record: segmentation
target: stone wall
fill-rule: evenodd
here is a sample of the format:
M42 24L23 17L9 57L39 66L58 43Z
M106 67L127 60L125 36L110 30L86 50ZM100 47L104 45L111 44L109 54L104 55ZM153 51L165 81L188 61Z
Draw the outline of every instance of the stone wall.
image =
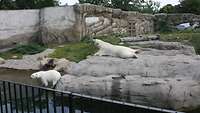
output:
M78 25L77 18L73 6L69 6L65 7L51 7L38 10L4 10L0 11L0 49L15 46L15 45L20 43L21 44L38 41L41 43L45 44L58 43L63 43L69 41L75 41L80 40L79 30Z
M137 12L129 12L123 11L119 9L115 9L98 6L89 4L84 4L82 5L76 5L76 10L79 12L82 19L83 26L84 30L82 31L82 35L101 35L113 33L126 33L132 35L138 35L142 34L151 33L153 32L153 16L151 15L142 14Z
M0 48L10 47L19 43L26 43L31 42L38 41L45 44L57 43L59 44L71 41L79 41L83 37L87 35L102 35L116 33L125 33L131 36L153 33L155 29L159 29L159 22L163 21L171 25L175 25L186 22L194 22L200 20L200 16L192 14L158 14L154 15L138 13L138 12L123 11L119 9L115 9L99 6L88 4L77 4L73 6L57 7L51 7L45 8L38 10L14 10L10 11L4 10L0 11Z
M80 40L80 37L79 32L77 27L78 23L76 18L76 14L72 5L67 7L53 7L45 8L40 10L40 22L41 42L45 44L54 43L58 43L60 44L64 42L72 41L76 41Z
M36 32L38 31L39 27L39 10L16 10L11 11L0 11L0 49L5 47L14 45L18 43L26 43L34 40L34 38L33 38Z

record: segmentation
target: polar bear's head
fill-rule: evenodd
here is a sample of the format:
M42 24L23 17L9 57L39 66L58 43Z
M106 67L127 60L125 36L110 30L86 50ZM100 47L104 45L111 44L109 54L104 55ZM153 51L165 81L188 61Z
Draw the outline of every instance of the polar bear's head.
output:
M99 47L101 47L105 46L110 45L110 44L101 40L97 39L93 39L95 45Z
M37 73L33 73L31 76L32 79L40 78L42 73L43 72L35 72Z

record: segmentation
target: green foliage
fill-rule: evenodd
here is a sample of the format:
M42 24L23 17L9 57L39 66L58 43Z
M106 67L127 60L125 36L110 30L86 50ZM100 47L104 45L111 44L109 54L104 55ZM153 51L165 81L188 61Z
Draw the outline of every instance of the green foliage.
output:
M16 6L13 1L14 0L0 0L0 9L15 9L16 7Z
M188 44L192 44L190 45L194 46L195 49L197 54L200 54L200 32L198 33L188 33L190 32L186 33L188 32L185 33L181 32L183 33L178 32L178 33L162 34L161 35L161 40L166 41L171 41L180 42Z
M148 13L155 13L157 12L159 7L159 3L157 2L152 1L154 0L79 0L79 3L83 4L84 3L88 3L98 5L104 6L106 7L117 8L121 9L125 11L136 11Z
M175 7L170 4L168 4L166 5L160 9L159 13L175 13Z
M30 55L34 54L39 53L45 50L46 48L40 45L36 44L29 44L27 45L17 45L15 48L11 49L8 51L0 53L0 57L5 58L3 59L8 59L14 57L12 56L17 56L17 58L20 58L24 55Z
M200 14L200 0L181 0L180 2L181 12L185 13L189 13Z
M194 47L197 54L200 54L200 34L196 35L198 34L194 35L193 35L191 39L189 41Z
M107 35L105 36L97 36L93 38L98 39L99 39L112 44L117 45L119 44L121 40L120 39L118 35Z
M175 6L169 5L169 4L160 9L160 12L163 13L191 13L198 14L199 16L200 12L200 0L180 0L180 4L179 4Z
M156 26L155 30L156 32L165 33L172 32L173 30L165 20L163 19L164 20L159 20L156 22Z
M146 13L152 13L150 14L157 13L159 11L160 3L159 2L155 2L151 0L146 0L144 4L143 5L143 9L142 7L141 12Z
M0 9L37 9L45 7L56 6L58 5L58 1L56 0L0 0Z
M80 4L87 3L98 5L105 6L109 6L110 5L109 2L111 0L79 0L79 2Z

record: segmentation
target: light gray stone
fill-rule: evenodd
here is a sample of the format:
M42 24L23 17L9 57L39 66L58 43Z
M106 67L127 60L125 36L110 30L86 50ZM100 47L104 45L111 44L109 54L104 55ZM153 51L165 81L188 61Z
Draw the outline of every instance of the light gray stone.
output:
M75 27L81 27L76 25L79 24L79 23L76 17L76 14L74 10L73 6L68 6L66 7L52 7L41 9L40 17L41 39L42 43L47 44L56 43L60 44L65 42L74 41L79 41L80 39L79 29Z
M169 78L159 77L143 77L139 75L128 75L127 74L126 79L114 79L120 76L118 75L109 75L105 77L82 76L80 77L70 75L66 75L62 77L60 81L57 85L57 89L70 91L83 94L96 96L106 98L124 101L130 102L143 105L154 106L164 108L173 109L181 111L183 110L192 109L199 106L200 104L200 97L199 99L200 91L200 86L199 81L197 81L193 79L186 78L182 76L182 77L178 79L173 77Z
M12 46L18 44L24 43L33 42L33 41L35 37L36 33L39 29L38 22L39 24L39 10L15 10L9 11L3 10L1 11L0 12L0 49L3 48Z
M196 53L194 47L187 45L185 45L179 42L171 42L155 41L142 41L140 42L130 42L129 44L142 47L147 48L151 48L159 50L164 50L171 51L172 55L174 53L181 53L187 55L196 55ZM163 51L164 54L167 51ZM177 51L175 52L172 51Z
M44 58L40 59L40 69L43 70L52 70L50 69L56 70L63 74L66 74L67 73L69 68L71 68L72 65L76 63L72 62L70 62L70 61L64 58L59 59L55 58Z
M104 56L106 57L92 56L88 57L87 59L80 62L72 65L68 70L68 75L63 76L58 84L56 88L59 90L65 90L79 93L118 100L145 105L153 106L178 110L180 111L191 110L196 108L200 106L200 72L199 68L200 64L200 56L194 54L188 55L183 54L182 49L188 48L183 45L177 45L177 43L167 43L162 42L163 47L155 46L154 49L150 48L141 48L142 52L138 54L138 59L124 59L112 57Z
M148 35L144 36L146 35L140 35L142 36L130 37L125 37L121 38L121 41L124 42L135 42L146 41L155 40L159 40L160 38L160 36L158 35Z

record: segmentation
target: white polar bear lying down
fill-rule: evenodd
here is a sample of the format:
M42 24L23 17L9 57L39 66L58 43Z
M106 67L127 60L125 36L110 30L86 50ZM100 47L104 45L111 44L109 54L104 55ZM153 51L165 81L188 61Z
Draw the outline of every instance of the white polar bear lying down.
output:
M100 50L96 53L95 54L95 55L100 56L111 56L123 58L137 58L138 56L137 57L136 52L138 52L138 50L136 50L126 47L122 46L114 45L111 44L98 39L93 39L93 40L95 44L96 45L97 45Z
M40 79L44 86L47 87L48 86L48 82L52 82L53 84L53 86L55 86L57 82L61 77L61 75L58 71L54 70L49 70L47 71L40 71L32 74L31 77L33 79Z

